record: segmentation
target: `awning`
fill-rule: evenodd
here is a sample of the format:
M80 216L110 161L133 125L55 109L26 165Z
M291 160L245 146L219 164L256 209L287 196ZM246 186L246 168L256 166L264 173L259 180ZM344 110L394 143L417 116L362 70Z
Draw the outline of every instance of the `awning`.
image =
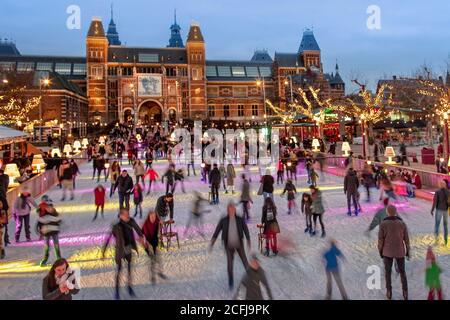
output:
M0 126L0 145L10 144L14 142L21 142L25 141L28 136L28 134L22 131L17 130L9 128L4 126Z

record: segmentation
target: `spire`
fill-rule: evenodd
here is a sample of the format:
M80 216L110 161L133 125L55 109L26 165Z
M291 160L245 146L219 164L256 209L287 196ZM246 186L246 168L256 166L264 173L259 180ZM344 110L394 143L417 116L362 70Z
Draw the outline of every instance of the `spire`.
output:
M337 58L336 60L336 64L335 69L337 75L339 72L339 68Z
M320 51L320 48L315 38L314 33L312 29L306 29L303 33L303 35L299 49L299 53L301 53L305 51Z
M108 31L107 32L107 36L109 43L109 45L121 45L121 40L120 42L118 31L117 33L116 25L113 19L113 5L111 2L111 19L109 25Z
M176 8L174 11L174 21L170 28L171 32L171 36L169 40L169 45L166 47L184 48L183 39L182 41L181 34L181 28L177 23Z
M450 86L450 74L449 70L447 70L446 79L446 85L449 86Z

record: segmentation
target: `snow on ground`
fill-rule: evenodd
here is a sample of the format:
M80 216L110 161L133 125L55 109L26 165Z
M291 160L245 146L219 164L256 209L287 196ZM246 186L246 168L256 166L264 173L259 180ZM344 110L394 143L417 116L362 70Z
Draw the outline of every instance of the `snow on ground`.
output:
M265 270L275 299L324 299L326 280L322 258L323 250L327 247L329 238L335 238L347 261L341 264L344 285L351 299L385 299L383 266L376 247L377 228L369 238L364 233L379 205L377 191L371 203L364 202L366 194L362 192L363 212L359 217L348 217L342 186L343 178L325 174L318 185L323 188L326 211L324 219L328 238L310 237L304 233L305 223L302 215L287 215L287 200L279 196L283 186L276 187L275 198L279 211L278 219L282 232L279 238L280 253L278 257L260 255L262 265ZM196 177L188 177L185 195L178 187L175 196L175 213L176 229L180 236L180 250L175 246L162 253L163 268L168 278L151 285L149 274L149 261L143 249L136 258L132 277L138 299L230 299L232 295L227 286L226 257L219 238L211 254L207 251L209 240L220 217L225 214L225 207L229 200L238 198L239 191L234 196L221 191L221 205L212 207L210 212L204 216L204 226L208 238L204 239L192 229L185 237L184 233L193 197L190 192L196 189L208 197L208 186L200 181L198 168ZM64 223L60 238L62 255L70 260L71 265L81 267L83 289L74 299L112 299L114 290L114 264L111 250L105 260L100 257L100 249L111 224L116 218L118 206L118 194L107 200L104 220L92 221L94 211L93 192L96 182L92 180L92 162L81 166L82 175L78 177L75 201L60 202L61 190L56 186L48 192L62 216ZM0 262L0 299L41 299L41 282L48 269L38 267L44 247L40 241L14 244L7 248L7 259ZM425 253L428 245L434 245L433 219L430 215L430 203L417 199L399 204L399 211L409 228L412 248L411 261L407 263L407 273L411 299L425 299L427 294L424 282ZM256 195L258 187L258 172L254 169L252 188L254 204L251 210L252 218L249 224L253 251L258 250L256 225L260 222L262 202L262 197ZM450 276L446 271L450 269L450 249L441 243L433 248L444 271L441 278L446 296L450 293ZM366 269L373 265L381 267L381 290L368 290ZM157 197L163 194L165 187L159 182L154 192L146 197L143 205L144 211L154 206ZM234 267L236 285L244 271L240 259L236 254ZM393 273L394 299L401 299L400 277ZM306 176L302 171L297 184L298 192L307 191ZM167 168L167 161L155 162L155 167L160 174ZM33 213L32 222L33 239L39 239L34 230L36 217ZM334 285L333 298L340 299L339 291ZM14 223L10 222L10 239L14 239L13 233ZM129 299L124 286L121 297ZM240 190L240 181L238 177L236 190ZM54 262L53 250L49 262ZM300 193L296 201L300 204Z

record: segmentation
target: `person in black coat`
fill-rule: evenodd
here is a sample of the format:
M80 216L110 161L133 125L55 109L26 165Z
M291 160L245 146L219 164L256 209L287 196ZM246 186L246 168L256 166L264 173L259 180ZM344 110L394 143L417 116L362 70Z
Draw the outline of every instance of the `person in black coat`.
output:
M170 193L167 194L159 197L156 204L155 210L160 220L165 221L169 215L169 220L173 220L174 214L174 206L173 195Z
M102 256L105 257L105 253L112 237L115 237L115 261L117 266L115 288L115 299L120 300L119 286L123 260L127 260L128 282L128 291L130 296L134 297L135 294L132 288L132 279L131 275L132 259L132 253L133 249L138 254L137 244L134 236L134 232L137 233L143 243L145 243L145 237L142 231L134 219L130 217L129 210L127 209L121 209L119 215L119 221L113 225L110 233L102 249Z
M222 218L219 222L212 237L209 250L211 251L218 237L220 232L222 232L222 240L226 251L227 259L229 286L230 290L232 290L234 285L233 270L234 255L236 251L239 255L246 270L248 267L248 263L243 242L244 235L247 240L248 249L250 252L251 246L250 237L248 228L243 218L236 215L236 207L234 203L230 202L227 207L227 216Z
M264 227L264 232L266 240L266 250L265 255L269 257L270 251L270 247L275 256L278 254L277 245L277 234L281 232L277 220L277 209L272 199L269 197L265 199L263 208L262 209L262 215L261 222Z
M347 195L348 215L351 216L351 200L353 200L353 203L355 211L355 214L357 217L358 213L358 204L357 197L359 185L359 180L356 174L356 172L353 168L349 168L348 172L344 179L344 193Z
M121 174L116 181L114 188L114 190L118 189L120 209L124 208L124 201L127 209L131 208L130 207L130 202L129 204L130 196L131 192L132 194L133 187L134 185L133 180L128 174L127 170L123 170Z
M220 169L219 171L217 164L213 164L213 169L210 173L209 176L209 180L211 187L211 197L212 201L211 204L219 204L219 191L221 179Z

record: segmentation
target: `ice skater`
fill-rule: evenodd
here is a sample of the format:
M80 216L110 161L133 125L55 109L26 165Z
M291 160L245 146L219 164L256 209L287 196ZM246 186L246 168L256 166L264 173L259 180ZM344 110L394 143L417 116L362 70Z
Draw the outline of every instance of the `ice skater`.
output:
M289 215L292 214L292 210L296 207L295 200L295 195L297 192L296 188L291 179L288 179L286 183L285 187L281 195L282 197L287 192L288 209L288 213Z
M92 221L95 221L97 218L98 212L100 208L101 210L101 215L103 219L104 217L104 213L105 197L106 191L104 187L100 184L94 189L94 193L96 209L95 215Z
M154 210L150 210L146 219L142 227L142 231L146 240L145 245L145 250L147 254L150 259L150 266L151 282L154 284L156 280L156 274L162 279L167 279L167 278L162 271L162 268L158 249L160 230L160 221L157 214Z
M349 300L343 284L340 273L338 258L345 259L341 251L337 247L335 240L331 239L330 242L330 248L325 252L323 256L325 261L326 267L325 265L327 280L326 299L330 301L332 294L332 277L334 278L341 294L343 300Z

